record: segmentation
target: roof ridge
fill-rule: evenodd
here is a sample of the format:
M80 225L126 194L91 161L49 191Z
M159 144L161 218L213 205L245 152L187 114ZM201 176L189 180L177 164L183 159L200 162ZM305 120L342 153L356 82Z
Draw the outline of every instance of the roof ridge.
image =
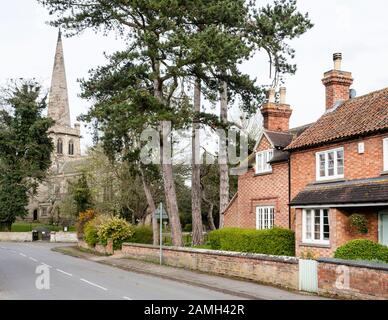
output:
M388 116L385 111L387 105L388 87L370 92L364 95L347 100L333 112L326 112L314 123L309 127L287 146L284 150L291 150L308 147L309 148L319 144L326 143L363 134L370 134L381 131L385 132L388 128L387 124ZM346 126L342 125L346 122Z
M382 92L386 90L388 90L388 87L384 87L386 88L379 89L365 94L360 96L357 96L353 98L345 100L341 106L349 102L352 102L356 100L361 100L375 94Z

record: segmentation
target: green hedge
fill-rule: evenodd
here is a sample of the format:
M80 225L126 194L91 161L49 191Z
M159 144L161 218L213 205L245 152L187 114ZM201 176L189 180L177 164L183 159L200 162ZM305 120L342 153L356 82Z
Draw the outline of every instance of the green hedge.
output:
M128 240L128 242L136 243L151 244L153 243L153 232L151 227L143 226L137 226L134 228L134 232L133 234Z
M360 239L355 239L357 240L352 240L340 247L335 251L334 256L336 258L350 260L367 260L383 262L388 263L388 247L381 244L376 243L370 240Z
M293 256L295 255L295 236L294 232L288 229L278 228L263 230L244 229L236 228L224 228L210 232L208 236L208 240L212 249L217 250L244 252L278 255Z

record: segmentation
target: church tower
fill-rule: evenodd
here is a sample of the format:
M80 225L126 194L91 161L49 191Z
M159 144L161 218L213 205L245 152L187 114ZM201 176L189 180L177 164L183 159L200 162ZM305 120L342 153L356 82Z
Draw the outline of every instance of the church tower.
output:
M61 33L59 29L52 76L51 85L49 94L48 115L50 117L55 121L55 125L50 130L50 134L53 139L55 147L54 154L54 162L70 160L73 158L78 158L81 156L80 143L80 126L77 122L73 128L70 121L70 115L65 67Z

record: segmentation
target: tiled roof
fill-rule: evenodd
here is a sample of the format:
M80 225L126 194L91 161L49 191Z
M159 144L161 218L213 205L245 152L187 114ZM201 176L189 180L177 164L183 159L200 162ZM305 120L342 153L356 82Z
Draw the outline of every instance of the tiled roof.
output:
M294 206L297 205L314 205L337 204L371 203L375 203L388 202L388 176L382 176L384 177L337 182L318 184L309 184L305 189L298 193L296 197L291 201L290 205Z
M289 145L293 138L293 135L287 132L277 132L266 130L264 130L271 143L272 143L275 148L277 147L284 148L288 145Z
M351 99L346 101L336 109L332 111L327 111L317 122L307 129L285 149L290 150L310 147L333 141L340 140L373 133L388 131L388 88L380 90L370 93L366 95Z

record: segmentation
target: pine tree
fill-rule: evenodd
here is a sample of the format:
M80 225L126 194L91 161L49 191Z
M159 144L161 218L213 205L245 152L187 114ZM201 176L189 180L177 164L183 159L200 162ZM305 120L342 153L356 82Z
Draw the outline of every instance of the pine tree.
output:
M294 72L295 67L287 62L293 52L285 41L303 34L311 25L308 17L298 13L295 0L279 0L257 11L254 1L236 0L193 1L179 0L110 1L96 0L87 0L75 2L56 0L39 0L56 18L51 24L67 31L68 35L76 35L89 28L106 32L114 30L128 42L128 49L113 55L108 65L92 71L90 80L83 83L84 97L97 101L88 116L91 121L97 119L102 132L112 139L111 150L119 150L123 143L123 126L138 135L147 125L157 128L162 136L163 121L170 121L173 129L184 128L191 124L194 117L205 124L226 129L228 124L209 114L194 112L183 86L188 79L201 80L201 93L211 100L216 100L222 84L226 82L229 102L233 103L235 97L241 98L243 110L254 111L264 96L263 88L256 85L255 80L240 72L238 65L243 61L249 59L256 50L262 49L267 52L278 74ZM171 224L173 245L182 246L182 237L172 165L169 153L161 165L167 208ZM168 148L160 138L160 153L165 155ZM124 143L133 144L131 138ZM117 124L112 122L121 119Z
M26 207L28 203L29 196L35 194L39 183L44 179L51 164L50 156L53 149L53 144L48 132L53 123L51 119L43 117L42 112L46 107L46 97L41 98L41 86L34 81L18 81L4 91L1 101L3 108L0 112L0 230L10 231L12 223L19 217L23 217L27 215Z

